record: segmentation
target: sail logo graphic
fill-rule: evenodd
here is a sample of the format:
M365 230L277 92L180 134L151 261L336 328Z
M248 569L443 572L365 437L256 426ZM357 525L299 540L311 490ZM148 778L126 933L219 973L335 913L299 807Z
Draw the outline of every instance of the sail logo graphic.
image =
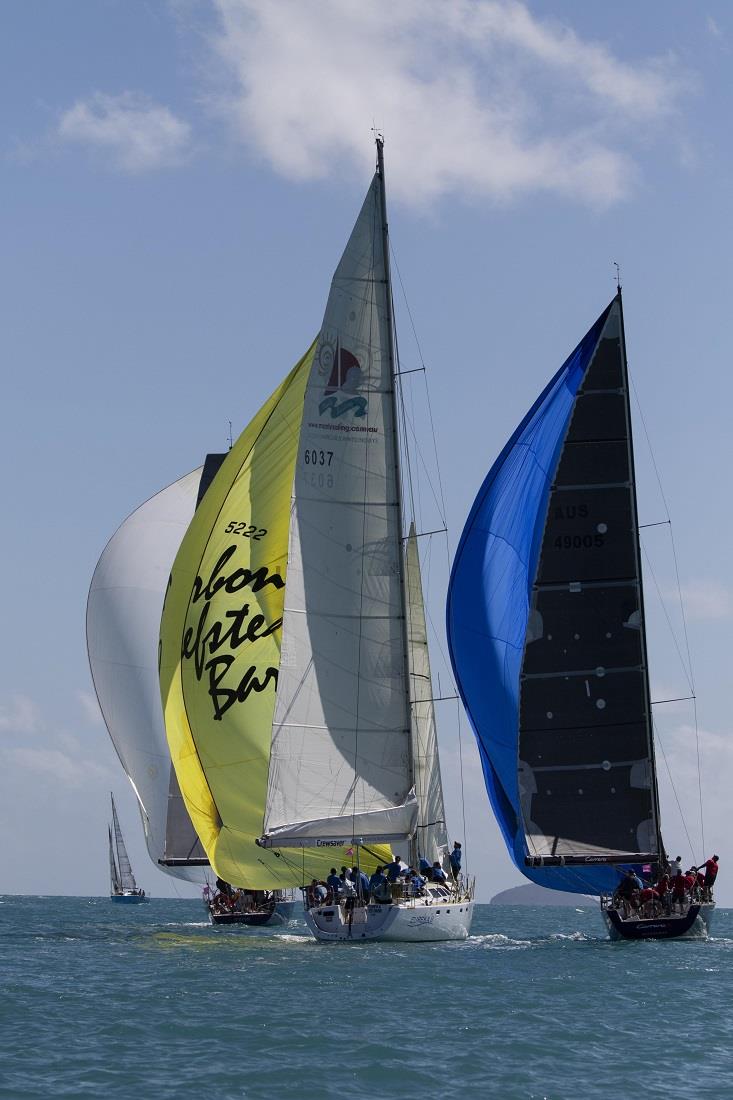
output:
M213 719L218 722L235 702L244 703L253 692L261 693L271 685L276 688L278 679L278 668L273 665L261 669L254 648L258 641L278 632L283 624L281 616L268 623L258 600L241 603L240 591L247 590L255 596L268 586L279 590L285 588L285 581L278 571L265 564L257 569L238 567L234 561L238 547L232 544L224 550L206 578L197 575L194 582L181 650L181 660L192 660L197 681L204 681L213 705Z
M356 418L366 417L367 399L357 393L363 381L364 375L358 359L352 352L341 346L338 337L335 342L327 338L322 341L318 356L318 373L323 377L329 374L323 397L319 404L319 413L322 417L327 411L334 420L351 411Z

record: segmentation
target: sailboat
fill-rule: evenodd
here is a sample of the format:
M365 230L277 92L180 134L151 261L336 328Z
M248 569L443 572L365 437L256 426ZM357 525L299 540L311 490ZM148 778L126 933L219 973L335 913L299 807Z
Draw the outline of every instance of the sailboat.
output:
M213 894L207 884L211 874L208 857L200 843L180 793L165 734L158 678L158 653L160 618L173 559L196 509L223 460L224 454L208 454L203 464L149 498L124 520L106 545L93 574L87 604L87 646L93 682L111 740L134 791L140 811L148 853L155 866L173 877L202 885L212 923L249 923L243 915L239 920L228 911L224 922L214 918ZM268 908L267 923L281 924L293 915L295 901L279 894ZM255 923L262 923L262 910L258 905Z
M473 504L454 560L448 594L447 621L451 660L461 696L476 735L489 798L513 861L527 878L545 887L601 897L602 913L612 939L664 938L703 933L709 926L714 905L692 894L673 912L658 900L632 908L617 903L619 883L627 870L655 881L667 868L661 832L649 682L628 379L621 288L536 401L491 468Z
M319 336L232 446L192 519L174 562L161 621L160 652L161 695L170 752L187 809L215 872L226 882L263 890L325 883L333 868L371 873L398 855L445 864L447 846L416 535L404 530L382 140L377 141L377 170L334 276ZM473 906L471 882L406 883L399 881L381 903L342 905L335 896L322 901L306 890L306 923L319 941L460 939L468 936Z
M112 815L112 824L108 829L110 873L110 892L111 900L124 903L141 903L149 900L144 890L138 888L133 874L120 826L113 795L111 795Z

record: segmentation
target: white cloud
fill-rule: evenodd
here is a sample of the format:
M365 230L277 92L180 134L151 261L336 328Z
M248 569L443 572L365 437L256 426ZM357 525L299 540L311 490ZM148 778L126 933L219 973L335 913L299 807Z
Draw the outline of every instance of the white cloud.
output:
M75 759L58 749L16 748L3 751L6 769L14 765L32 773L50 775L60 783L72 787L79 787L89 782L103 781L107 783L110 778L110 773L108 769L92 761L81 759Z
M40 709L34 701L24 695L18 695L11 698L10 704L0 704L0 731L5 731L12 735L32 735L41 731L44 726L42 715Z
M89 781L96 782L102 777L107 784L110 776L109 769L91 759L90 747L82 745L79 738L47 720L38 704L26 696L18 695L10 699L9 703L0 705L0 729L4 734L0 755L3 779L22 786L29 776L54 776L60 783L75 787ZM78 696L84 705L84 695L91 704L88 693L78 692ZM32 744L28 745L28 737L34 738ZM99 711L97 706L97 721L99 721Z
M730 618L733 613L733 596L730 590L715 580L700 579L692 582L682 587L682 596L686 617L692 620L718 620Z
M96 695L87 691L79 690L76 695L86 719L93 725L99 725L103 724L103 718Z
M239 135L281 173L293 179L319 178L356 166L365 171L373 156L368 138L371 125L383 126L389 143L390 191L407 200L424 203L448 192L505 200L530 191L549 191L604 205L623 197L635 175L634 165L620 138L668 115L683 84L670 59L637 60L633 65L617 59L604 44L584 40L568 27L536 18L525 4L511 0L402 0L398 5L384 0L313 0L308 5L295 0L215 0L221 26L213 41L221 90L216 105L229 117Z
M655 716L655 738L657 746L657 769L662 807L663 833L668 850L672 848L686 860L692 853L696 859L705 858L718 849L729 832L727 817L730 787L733 782L733 739L730 734L699 728L688 722L664 721L657 712ZM700 792L702 794L705 841L707 847L703 849L700 816ZM700 769L698 778L698 749Z
M88 101L79 101L61 116L56 135L63 141L79 143L106 155L113 166L130 173L140 173L178 164L184 158L190 143L190 127L188 123L177 118L167 107L159 105L139 93L125 92L117 96L96 93Z

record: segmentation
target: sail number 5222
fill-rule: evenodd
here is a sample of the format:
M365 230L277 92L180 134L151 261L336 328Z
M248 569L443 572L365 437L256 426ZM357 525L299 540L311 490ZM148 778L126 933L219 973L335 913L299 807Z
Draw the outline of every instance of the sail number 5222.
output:
M249 525L245 522L232 521L225 527L225 533L232 533L247 538L251 538L257 541L267 534L267 529L259 529L254 525Z

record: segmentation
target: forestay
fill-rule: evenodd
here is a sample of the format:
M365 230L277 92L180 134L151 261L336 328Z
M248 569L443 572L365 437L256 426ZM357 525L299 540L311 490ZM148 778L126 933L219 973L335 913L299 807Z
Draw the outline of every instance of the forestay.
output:
M559 371L492 467L469 516L453 566L448 605L449 646L461 693L478 740L489 795L515 862L529 878L555 888L593 893L614 888L619 874L606 863L653 861L659 852L656 782L654 771L627 381L620 296L613 301Z

